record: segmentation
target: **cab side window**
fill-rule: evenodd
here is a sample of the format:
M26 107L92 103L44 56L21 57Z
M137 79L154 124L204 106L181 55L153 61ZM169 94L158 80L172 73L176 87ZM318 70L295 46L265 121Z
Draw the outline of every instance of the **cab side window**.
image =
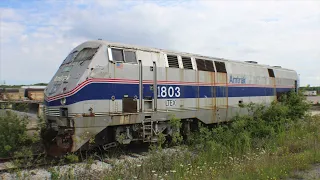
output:
M137 63L136 56L135 52L133 51L124 51L125 58L125 62L133 63Z
M133 51L122 49L117 49L113 48L111 49L112 55L112 57L114 61L119 61L127 63L137 63L136 56L136 55L135 51Z
M119 49L112 49L112 56L114 61L123 61L124 62L123 50Z

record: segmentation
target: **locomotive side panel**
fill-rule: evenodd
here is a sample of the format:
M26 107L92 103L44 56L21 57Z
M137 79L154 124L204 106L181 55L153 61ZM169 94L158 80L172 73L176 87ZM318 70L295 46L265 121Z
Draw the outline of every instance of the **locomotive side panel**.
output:
M197 74L198 72L192 69L186 69L186 67L184 67L184 69L182 71L183 75L182 77L182 81L186 83L185 84L184 86L181 86L181 97L182 95L181 102L181 109L183 109L187 111L195 111L199 105L198 100L199 96L198 95L198 87L196 83L197 81ZM195 62L190 61L193 63ZM192 68L194 67L189 67Z
M223 122L227 120L228 120L228 87L227 76L228 76L226 67L225 62L215 60L216 75L216 79L215 83L216 87L216 99L217 115L216 113L217 121L219 122Z
M166 112L167 108L166 101L162 98L160 97L165 96L166 88L167 87L165 83L167 78L166 74L167 72L165 67L166 65L166 61L164 60L165 56L163 53L153 53L153 56L156 57L157 61L156 60L157 65L156 68L157 66L156 72L157 70L157 95L156 93L157 99L157 111L162 112L160 111Z
M215 107L213 102L215 98L213 96L213 92L214 86L211 85L214 83L213 77L214 78L213 72L207 71L199 71L199 70L196 72L197 76L197 85L194 87L198 89L198 93L194 96L196 99L197 114L197 118L205 123L212 123L216 121L217 120L213 119L215 117L215 113L214 111Z
M295 81L297 81L297 75L295 72L281 69L277 68L274 68L274 72L276 81L276 91L277 93L281 93L289 91L295 88Z
M159 82L158 85L158 101L166 107L162 110L164 110L170 113L171 113L180 109L180 106L183 102L184 95L183 92L184 88L185 90L185 85L182 80L183 79L183 75L182 71L183 71L180 58L177 54L171 53L166 53L164 61L166 62L165 73L164 72L165 79L163 82Z
M197 119L207 124L229 121L236 113L247 113L239 107L239 103L269 103L276 98L277 92L286 92L294 87L297 77L294 71L249 63L245 63L207 57L191 54L158 50L118 44L113 44L103 41L81 43L75 50L81 50L86 47L100 46L99 50L89 60L72 61L77 54L73 49L67 59L72 59L67 63L63 63L50 83L46 95L46 109L50 127L56 121L57 127L52 128L60 134L57 139L58 147L64 148L63 138L71 137L72 144L67 151L75 151L87 144L90 138L95 138L100 145L124 135L126 144L137 140L145 140L145 121L158 133L163 132L167 135L172 133L168 121L172 113L181 119ZM86 57L86 53L82 52L81 56ZM156 61L156 69L153 65ZM90 54L91 50L86 50Z
M229 62L228 67L228 101L229 106L228 109L229 111L228 116L233 117L237 113L243 114L247 113L246 109L239 108L239 105L245 103L271 103L275 98L274 90L275 88L270 81L268 70L266 67L256 65L251 63Z

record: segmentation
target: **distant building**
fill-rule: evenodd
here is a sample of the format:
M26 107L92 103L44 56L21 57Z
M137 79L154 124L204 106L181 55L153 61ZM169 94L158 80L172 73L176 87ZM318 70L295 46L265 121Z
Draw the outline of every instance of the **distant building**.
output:
M28 86L21 86L22 89L43 89L43 90L47 87L45 86L37 86L32 85Z
M302 93L306 96L317 96L317 91L313 90L315 91L305 91Z
M44 89L47 87L45 86L23 86L19 88L0 88L0 100L30 100L43 101L44 99Z
M24 96L20 94L19 89L15 88L8 88L2 89L1 87L0 92L0 99L3 100L17 100L22 98Z

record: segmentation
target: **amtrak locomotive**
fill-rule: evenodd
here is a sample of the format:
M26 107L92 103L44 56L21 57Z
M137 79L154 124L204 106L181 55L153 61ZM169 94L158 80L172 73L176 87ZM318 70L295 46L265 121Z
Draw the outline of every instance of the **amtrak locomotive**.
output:
M47 128L42 134L48 154L58 154L88 149L98 146L107 149L120 143L127 144L137 141L148 142L157 142L157 136L161 133L168 137L176 130L170 126L169 122L172 115L182 120L183 127L181 132L187 133L199 122L210 124L229 121L234 115L248 113L238 105L244 103L272 103L280 94L293 90L297 91L298 85L298 76L295 71L277 66L262 65L252 61L243 62L179 52L109 42L101 40L86 41L73 49L63 62L45 90L45 112Z

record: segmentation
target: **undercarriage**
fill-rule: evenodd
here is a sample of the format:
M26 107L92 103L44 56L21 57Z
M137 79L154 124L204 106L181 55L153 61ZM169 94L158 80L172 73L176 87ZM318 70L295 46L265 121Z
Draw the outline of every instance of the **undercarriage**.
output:
M123 145L127 145L133 142L139 142L144 143L149 142L159 142L163 137L168 138L172 137L175 134L177 134L185 136L190 133L191 130L195 121L193 119L181 121L181 125L173 124L169 121L154 121L150 118L146 118L141 123L116 126L112 126L104 127L101 131L97 130L96 133L91 133L95 131L90 131L84 132L79 128L63 127L61 126L53 127L49 123L46 129L42 131L41 135L47 154L53 156L60 156L67 153L88 150L90 150L96 147L101 147L104 151L114 147L120 144Z

